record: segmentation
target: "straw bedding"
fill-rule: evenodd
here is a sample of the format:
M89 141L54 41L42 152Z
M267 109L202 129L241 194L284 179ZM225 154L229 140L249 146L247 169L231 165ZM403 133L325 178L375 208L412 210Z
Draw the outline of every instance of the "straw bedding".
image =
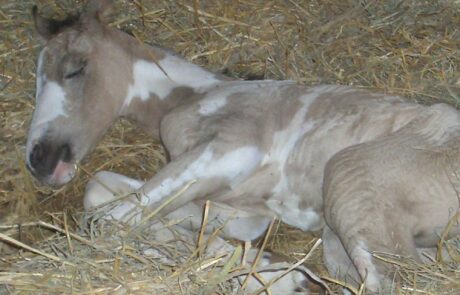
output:
M30 18L30 9L35 2L46 15L64 17L66 13L82 6L82 1L60 0L15 1L1 0L0 5L0 277L0 293L27 294L58 294L65 293L88 294L233 294L235 287L229 279L235 264L214 257L204 261L191 244L189 253L174 251L174 244L157 245L150 239L148 231L133 232L119 224L82 224L82 198L85 184L90 176L100 170L111 170L144 180L154 174L166 161L159 143L148 138L128 122L119 122L81 166L79 175L70 185L55 191L40 186L27 172L24 165L24 145L33 108L36 58L40 45ZM179 0L159 1L118 1L110 18L111 24L134 35L141 40L171 48L188 59L213 71L240 78L293 79L307 85L326 83L353 85L402 95L417 102L430 104L441 101L457 106L460 102L460 1L437 0L429 1L405 0L374 1L342 0L304 1L300 0L272 1L183 1ZM447 243L452 261L438 259L427 265L420 265L406 259L382 253L379 258L394 264L398 271L394 281L400 294L460 294L460 241L456 239ZM318 238L318 233L306 234L276 222L266 247L295 262L310 252L306 265L322 276L328 277L322 266L320 248L311 250ZM160 247L168 248L167 262L147 254L146 249ZM332 291L338 293L340 282L329 282Z

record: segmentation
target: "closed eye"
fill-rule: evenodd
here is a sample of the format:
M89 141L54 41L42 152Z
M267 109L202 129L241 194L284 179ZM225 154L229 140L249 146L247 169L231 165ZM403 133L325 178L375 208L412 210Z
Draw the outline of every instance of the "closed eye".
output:
M82 74L84 70L85 67L83 66L81 67L75 71L71 72L70 73L65 75L64 78L65 79L71 79Z

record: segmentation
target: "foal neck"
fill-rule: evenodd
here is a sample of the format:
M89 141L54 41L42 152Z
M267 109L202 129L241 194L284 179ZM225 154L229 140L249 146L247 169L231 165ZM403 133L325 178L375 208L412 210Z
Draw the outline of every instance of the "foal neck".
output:
M135 43L131 40L128 50L131 56L132 64L131 82L128 87L126 96L124 100L121 115L135 121L147 132L157 136L159 135L159 125L162 117L178 105L184 103L192 96L206 92L207 89L214 86L223 80L216 75L165 50L157 47L141 44L134 39Z

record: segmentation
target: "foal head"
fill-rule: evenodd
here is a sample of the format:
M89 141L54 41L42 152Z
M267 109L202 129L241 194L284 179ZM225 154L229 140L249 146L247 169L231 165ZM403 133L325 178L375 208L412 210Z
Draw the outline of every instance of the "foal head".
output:
M76 173L76 165L95 145L119 115L129 82L130 62L129 56L119 44L115 30L110 28L100 21L111 2L107 0L90 0L81 14L69 17L62 21L47 19L39 15L35 6L32 12L36 28L46 42L39 56L37 69L36 104L27 142L26 160L27 166L37 178L48 185L59 186L69 182Z

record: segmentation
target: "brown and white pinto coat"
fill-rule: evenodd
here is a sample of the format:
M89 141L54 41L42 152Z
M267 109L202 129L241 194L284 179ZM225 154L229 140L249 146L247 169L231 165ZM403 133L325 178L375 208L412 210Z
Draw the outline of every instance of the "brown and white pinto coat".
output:
M120 194L137 193L124 199L109 211L106 217L135 223L162 204L164 200L192 181L197 181L178 198L161 211L162 216L178 219L190 216L182 226L196 231L200 226L204 200L212 200L208 232L224 224L221 236L248 241L261 236L274 216L291 225L306 231L324 228L325 261L332 275L338 275L343 279L363 280L371 291L382 289L387 268L371 256L373 251L383 251L418 258L417 247L435 247L440 233L459 206L457 194L459 159L458 146L460 126L460 115L454 108L441 104L429 107L407 102L400 98L342 86L305 87L290 81L232 81L216 75L162 49L142 44L130 36L103 23L100 18L110 2L91 0L82 15L60 22L47 20L33 11L37 30L47 41L39 57L37 73L37 103L27 144L27 165L35 176L49 185L60 186L70 181L75 174L75 165L91 150L118 117L133 119L150 134L162 140L171 161L146 183L109 172L99 172L88 185L84 201L85 210L90 210L114 199ZM451 233L459 234L458 224ZM285 292L295 294L294 286ZM119 194L114 195L107 187Z

